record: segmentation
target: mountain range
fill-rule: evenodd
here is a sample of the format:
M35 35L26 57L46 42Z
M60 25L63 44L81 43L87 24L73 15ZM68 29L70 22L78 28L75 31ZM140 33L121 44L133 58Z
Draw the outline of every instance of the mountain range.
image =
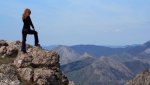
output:
M130 45L119 47L111 47L105 46L89 45L79 45L67 46L61 45L49 46L45 47L47 46L43 47L48 50L54 50L60 54L62 56L60 60L62 65L70 63L81 59L86 56L89 56L94 58L98 58L104 56L110 57L119 61L123 62L127 61L141 59L139 60L143 59L143 61L146 57L146 61L145 59L146 62L148 57L149 59L150 49L150 41L147 42L143 44L135 45Z
M60 45L53 48L51 48L51 50L55 50L61 57L60 56L61 68L62 68L64 73L72 80L74 81L76 85L122 85L126 82L131 79L137 74L145 70L150 68L150 41L146 42L147 43L136 45L131 45L120 47L97 46L95 45L82 45L66 46Z

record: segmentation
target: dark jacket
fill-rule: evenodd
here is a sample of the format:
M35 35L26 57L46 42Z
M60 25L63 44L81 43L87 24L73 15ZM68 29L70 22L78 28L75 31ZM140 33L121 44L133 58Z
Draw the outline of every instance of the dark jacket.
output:
M23 20L24 25L23 26L23 30L22 31L28 30L32 30L30 28L31 25L33 29L34 27L31 20L30 16L29 16L24 19Z

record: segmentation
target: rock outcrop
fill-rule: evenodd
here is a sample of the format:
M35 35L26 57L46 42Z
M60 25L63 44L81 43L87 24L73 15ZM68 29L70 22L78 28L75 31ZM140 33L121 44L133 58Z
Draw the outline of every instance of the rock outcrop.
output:
M21 83L18 78L17 71L15 67L13 65L9 64L2 64L0 67L0 85L20 85Z
M9 57L16 57L18 53L21 48L21 42L19 41L15 41L8 43L8 42L4 40L0 40L0 54L2 58ZM33 47L31 45L27 44L27 49Z
M21 43L22 42L17 41L9 43L3 40L1 40L0 43L0 55L3 56L17 56L15 59L13 63L7 64L2 64L0 67L0 85L74 85L74 83L69 81L67 77L63 74L60 68L59 60L59 56L56 52L52 51L46 51L39 47L33 47L29 45L28 46L27 53L23 53L20 51Z
M148 70L147 70L139 74L134 78L126 83L125 85L150 85L150 69Z

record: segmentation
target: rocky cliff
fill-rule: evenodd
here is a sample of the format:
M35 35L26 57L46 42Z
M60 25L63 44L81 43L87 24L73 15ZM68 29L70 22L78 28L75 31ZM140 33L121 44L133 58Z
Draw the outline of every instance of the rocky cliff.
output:
M0 40L0 57L2 58L6 58L14 57L14 59L13 63L5 64L0 65L0 85L73 85L73 82L69 82L68 78L63 74L60 68L59 60L59 56L56 52L52 51L48 51L44 50L41 48L37 47L33 47L29 45L27 45L27 53L25 53L25 54L20 51L21 43L20 41L16 41L12 42L9 43L4 40Z
M136 77L131 80L124 85L150 85L150 69L148 70L147 70L137 75L136 76Z

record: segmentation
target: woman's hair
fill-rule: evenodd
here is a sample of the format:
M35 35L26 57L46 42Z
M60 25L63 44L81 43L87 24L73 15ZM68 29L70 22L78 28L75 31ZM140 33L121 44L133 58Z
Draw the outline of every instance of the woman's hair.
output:
M22 16L23 21L26 17L27 18L31 13L31 10L27 8L24 10L24 12Z

